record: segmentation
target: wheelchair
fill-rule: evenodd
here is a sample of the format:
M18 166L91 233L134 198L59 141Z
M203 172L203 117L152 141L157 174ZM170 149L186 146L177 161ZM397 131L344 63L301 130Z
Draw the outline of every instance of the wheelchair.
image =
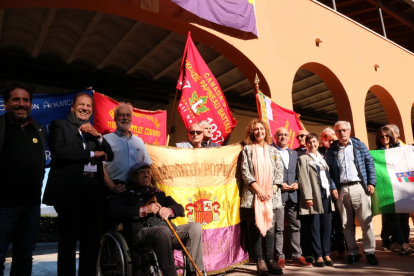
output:
M153 250L147 247L132 250L128 245L127 239L122 235L122 231L107 231L101 238L99 254L97 265L97 276L146 276L148 275L159 276L163 275L160 268L157 257ZM183 254L183 267L178 267L176 268L182 270L182 275L187 276L187 263L188 265L187 257Z

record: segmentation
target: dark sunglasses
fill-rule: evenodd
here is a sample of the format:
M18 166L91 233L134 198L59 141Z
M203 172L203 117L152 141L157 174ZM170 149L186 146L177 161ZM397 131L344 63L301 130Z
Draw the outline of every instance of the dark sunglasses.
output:
M297 134L296 139L302 138L306 136L305 134L300 134L302 135L298 135Z
M193 135L197 134L198 135L202 134L202 131L189 131L190 134Z
M389 138L391 136L387 135L383 135L379 136L379 138Z

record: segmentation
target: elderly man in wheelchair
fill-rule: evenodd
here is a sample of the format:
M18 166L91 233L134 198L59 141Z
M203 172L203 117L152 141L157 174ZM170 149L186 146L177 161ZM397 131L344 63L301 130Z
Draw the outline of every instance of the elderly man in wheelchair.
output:
M123 223L124 231L131 237L132 245L129 247L138 248L150 248L154 251L159 263L163 275L177 275L177 271L174 263L173 249L181 249L180 244L173 232L167 224L167 220L175 218L180 216L184 216L184 208L171 197L162 192L154 190L151 185L151 173L150 166L146 163L140 162L131 167L130 171L131 175L131 181L124 192L113 195L109 200L108 211L109 216L115 221ZM205 274L204 269L202 250L202 228L200 224L196 223L190 223L176 227L171 223L172 226L183 243L199 270ZM194 275L196 275L196 268L189 262L189 268Z

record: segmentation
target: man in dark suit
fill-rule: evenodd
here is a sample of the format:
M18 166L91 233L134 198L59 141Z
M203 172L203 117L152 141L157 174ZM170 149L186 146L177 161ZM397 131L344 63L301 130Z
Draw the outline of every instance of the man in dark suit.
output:
M172 197L168 196L163 192L156 192L151 185L151 173L150 164L143 162L138 162L132 166L130 170L131 180L128 184L125 192L114 194L110 199L108 211L110 217L116 221L124 223L124 230L133 240L135 246L152 248L158 258L163 275L175 276L177 273L174 263L173 249L181 249L178 241L169 228L165 220L179 217L184 215L184 209L182 205L177 203ZM204 270L202 250L202 229L201 224L192 222L176 227L176 232L186 246L189 253L199 269ZM190 264L192 273L195 275L195 268ZM150 203L155 195L157 202Z
M29 117L32 107L32 93L22 85L14 84L5 90L4 99L5 115L0 116L0 173L1 177L0 186L0 273L3 276L5 259L10 243L12 243L13 255L10 275L29 276L32 270L32 256L35 248L40 218L40 208L41 192L44 174L45 150L45 134L41 125Z
M92 98L88 94L80 93L75 96L71 106L71 111L66 119L54 121L50 124L50 131L49 144L52 158L50 171L42 203L54 206L58 214L59 231L58 260L58 276L67 275L72 276L76 275L76 245L78 238L80 242L79 255L79 275L91 276L96 274L96 264L99 250L100 236L100 225L103 189L103 168L102 161L112 161L114 156L110 146L96 129L91 125L89 120L92 114L93 104Z
M302 254L300 243L300 222L298 218L298 181L296 175L296 167L298 156L297 152L288 148L289 134L288 129L281 127L276 130L275 136L276 140L276 146L282 158L284 166L284 173L283 182L281 186L281 192L283 208L276 208L276 236L275 249L279 259L278 264L283 268L285 265L285 256L283 252L283 241L284 219L284 213L288 215L290 227L290 233L293 261L291 265L305 267L311 267L312 265L306 261Z

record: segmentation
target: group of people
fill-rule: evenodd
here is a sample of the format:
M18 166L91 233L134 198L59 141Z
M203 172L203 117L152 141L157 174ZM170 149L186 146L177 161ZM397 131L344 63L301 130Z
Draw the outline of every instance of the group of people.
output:
M88 276L95 275L100 245L100 238L105 228L103 217L108 216L118 222L124 222L124 227L133 242L132 246L151 246L161 260L160 265L164 275L176 275L172 249L180 246L176 237L166 225L166 220L184 215L184 208L162 192L152 183L150 166L152 162L141 139L133 135L129 130L132 122L133 110L130 104L120 103L116 109L114 117L117 127L116 131L103 136L91 125L90 120L93 110L93 100L89 94L79 93L74 97L69 114L65 119L52 121L49 127L49 145L52 157L51 166L43 197L43 203L54 207L58 215L59 233L57 271L59 276L76 276L76 258L77 244L79 240L79 260L78 275ZM45 129L30 117L32 106L32 91L21 84L15 84L4 91L5 115L0 116L0 171L3 175L2 188L0 195L0 275L4 274L6 253L12 243L12 254L11 275L31 275L32 267L32 256L35 248L40 220L41 193L45 171ZM174 228L199 270L205 274L202 253L202 229L199 223L188 223ZM206 137L211 133L211 127L204 124ZM196 269L190 262L189 269L194 275ZM113 194L107 202L104 200L110 192ZM204 137L198 133L201 128L196 130L195 136ZM102 213L107 203L107 214ZM157 201L148 203L155 196ZM206 145L211 143L207 138Z
M250 255L256 262L258 275L282 274L285 266L285 255L283 251L284 223L286 214L290 225L290 243L292 251L292 265L304 267L334 265L330 256L332 232L335 236L332 246L343 257L346 242L348 250L347 264L358 262L360 256L355 240L354 216L362 227L364 252L369 264L377 265L369 195L375 192L376 178L373 160L366 146L356 138L350 137L351 127L350 122L338 121L333 130L329 128L323 131L319 140L316 134L301 130L296 135L300 146L295 150L288 148L289 132L285 127L278 128L274 134L275 144L267 122L255 118L248 124L243 145L241 171L243 178L241 205L243 217L246 221ZM79 93L74 98L67 118L51 122L49 129L49 145L52 158L51 167L42 202L54 207L58 215L59 230L58 257L58 275L76 276L76 247L79 240L79 264L78 275L95 275L101 237L104 227L103 216L124 224L124 229L134 247L150 247L157 253L163 275L177 275L172 249L180 249L178 240L165 221L185 215L183 206L157 188L152 178L150 157L142 140L130 133L133 111L131 104L120 103L113 113L117 128L115 132L103 135L91 125L90 120L93 110L93 100L89 94ZM10 243L14 244L11 275L31 275L32 261L40 218L40 202L45 160L45 129L31 118L32 91L17 83L4 92L5 115L0 116L0 171L3 177L0 199L0 275L3 275L5 259ZM189 265L189 271L195 275L197 268L205 274L202 251L202 228L200 224L192 222L174 228L195 263ZM406 239L405 214L383 215L383 221L399 223L400 227L384 229L384 245L408 254L410 247ZM208 121L191 124L187 131L188 142L176 143L176 147L189 148L220 147L212 141L212 128ZM377 135L377 147L386 149L396 146L395 132L384 126ZM265 249L261 247L264 238Z
M285 255L283 251L283 241L284 217L286 213L289 223L292 254L292 266L315 267L333 266L334 262L330 257L331 249L337 250L337 259L344 258L345 247L348 251L347 264L358 262L361 256L355 238L355 216L361 226L364 255L370 265L378 265L378 260L375 255L375 239L373 227L370 196L375 192L376 176L374 161L365 144L351 136L351 124L345 120L336 122L333 129L327 128L322 131L320 140L315 133L309 133L305 130L298 131L296 138L301 146L293 150L288 148L289 131L282 126L274 132L274 144L268 123L256 118L250 122L246 129L246 137L244 141L242 171L244 183L241 202L241 207L245 212L251 256L257 262L257 271L259 275L281 275L285 266ZM408 214L383 214L383 234L384 246L390 246L391 250L407 255L413 254L413 250L408 241L409 232L408 221ZM385 149L397 146L395 135L398 130L395 125L379 128L377 135L377 144L379 149Z

